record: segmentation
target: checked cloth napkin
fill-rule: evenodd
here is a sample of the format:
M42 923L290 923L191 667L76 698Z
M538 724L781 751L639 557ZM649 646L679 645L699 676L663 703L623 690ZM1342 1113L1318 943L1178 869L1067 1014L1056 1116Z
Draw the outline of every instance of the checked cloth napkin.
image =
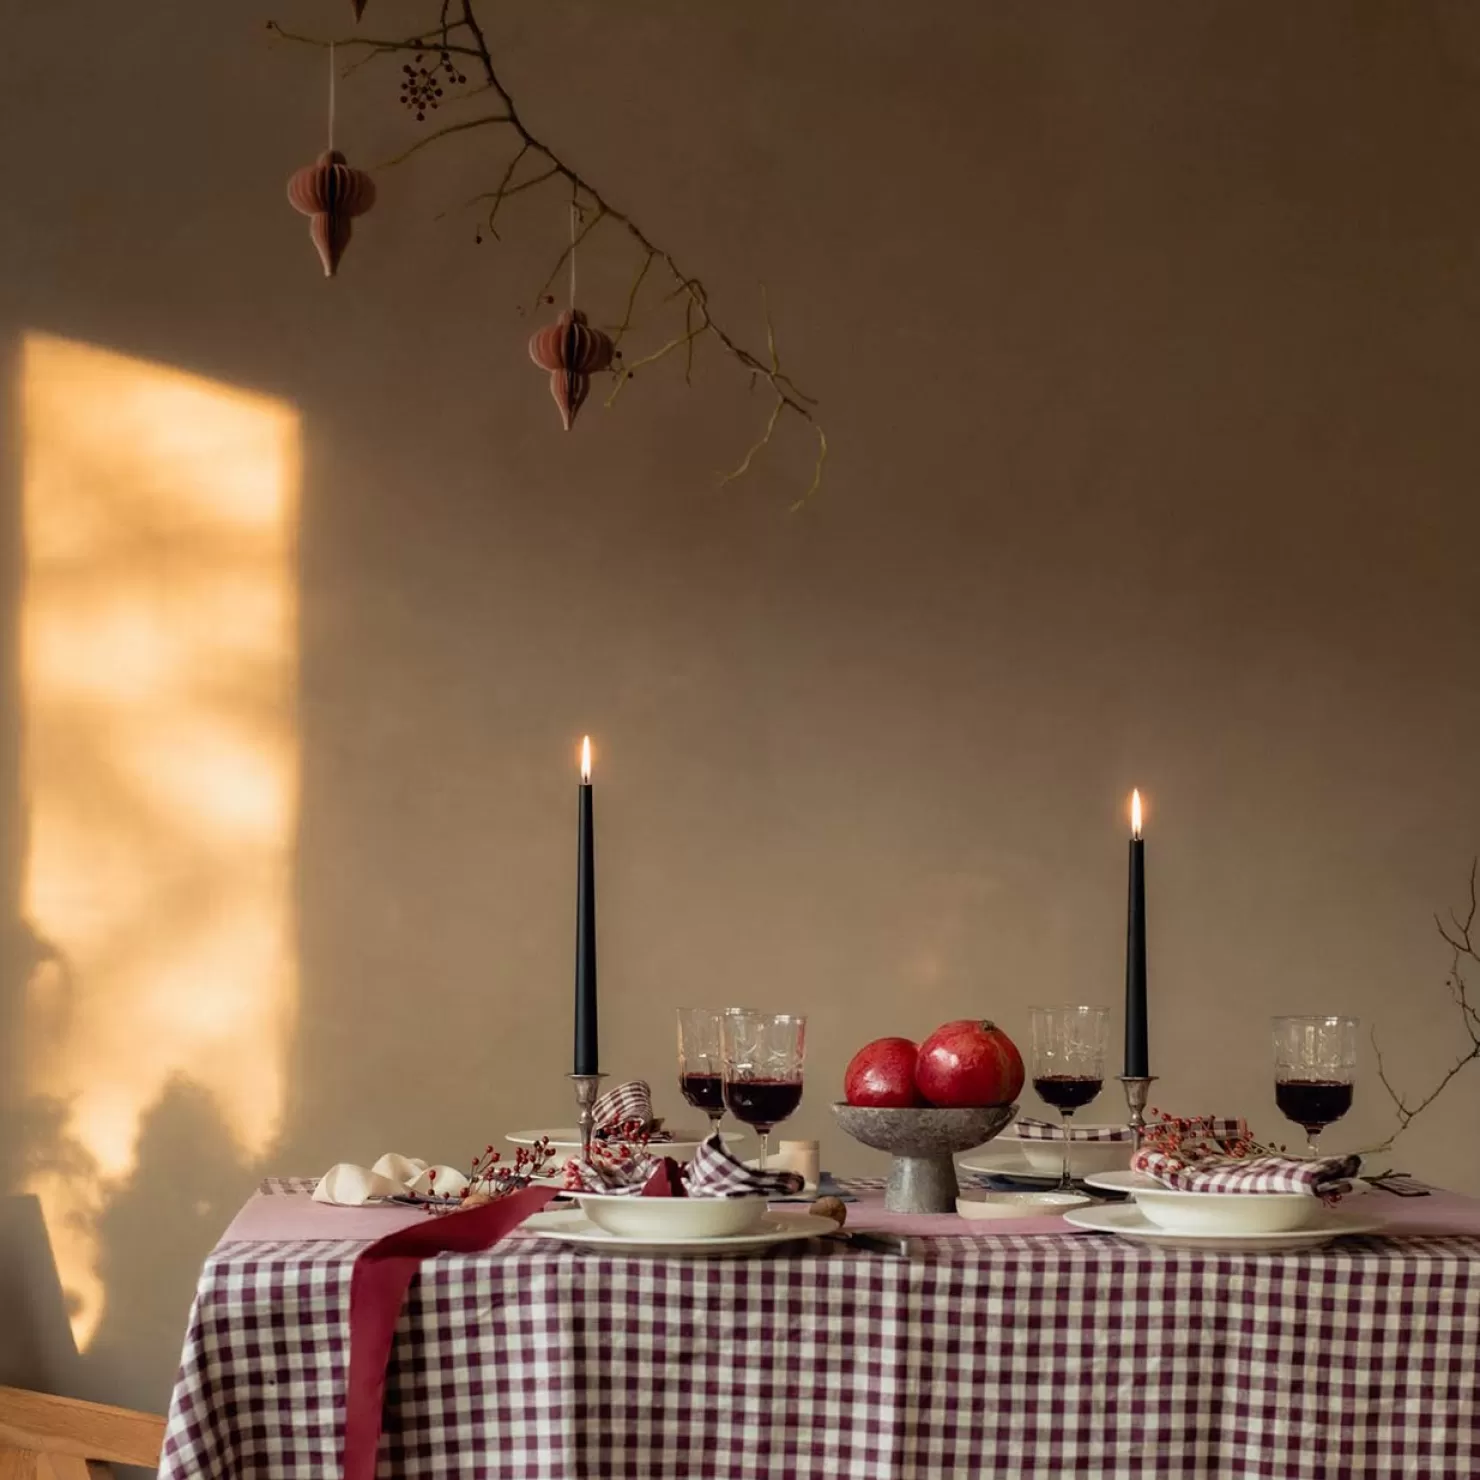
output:
M595 1133L598 1138L609 1140L620 1139L622 1133L635 1124L650 1144L671 1141L672 1137L653 1116L651 1087L647 1082L639 1079L618 1084L598 1098L592 1110Z
M1133 1140L1133 1133L1130 1126L1062 1126L1056 1123L1032 1118L1016 1120L1014 1130L1018 1139L1037 1140L1068 1140L1080 1142L1129 1142Z
M566 1164L566 1189L611 1195L682 1196L705 1198L754 1196L783 1197L800 1193L805 1185L801 1175L790 1171L759 1171L734 1158L725 1148L717 1132L699 1146L687 1166L681 1166L671 1158L652 1157L639 1152L614 1156L593 1148L592 1160L573 1159Z
M1310 1161L1271 1156L1237 1160L1222 1158L1191 1159L1146 1149L1132 1158L1132 1167L1170 1189L1191 1192L1243 1194L1304 1194L1330 1201L1351 1190L1351 1180L1361 1168L1360 1156L1333 1157Z

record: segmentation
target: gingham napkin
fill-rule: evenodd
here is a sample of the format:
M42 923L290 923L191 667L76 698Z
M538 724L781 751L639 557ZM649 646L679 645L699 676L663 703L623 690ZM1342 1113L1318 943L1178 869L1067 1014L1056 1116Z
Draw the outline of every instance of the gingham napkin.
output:
M573 1159L565 1164L565 1190L617 1195L684 1196L700 1198L753 1196L782 1197L799 1194L805 1185L801 1174L788 1171L758 1171L729 1154L717 1132L698 1147L687 1166L680 1166L671 1158L661 1158L623 1147L614 1154L594 1148L591 1160Z
M1067 1140L1081 1142L1129 1142L1133 1140L1133 1132L1129 1126L1063 1126L1057 1123L1038 1119L1018 1119L1013 1125L1017 1138L1031 1140Z
M1297 1193L1331 1200L1349 1192L1362 1160L1356 1155L1308 1160L1271 1156L1243 1159L1209 1157L1193 1159L1145 1149L1132 1158L1132 1168L1177 1191L1238 1194Z
M651 1089L647 1081L635 1080L617 1085L598 1098L593 1107L594 1134L598 1140L619 1140L635 1126L650 1144L672 1141L672 1136L653 1115Z
M430 1166L425 1161L392 1153L378 1159L371 1168L346 1163L336 1164L318 1181L313 1194L314 1201L343 1206L361 1206L375 1199L408 1194L457 1196L469 1185L465 1173L446 1166Z

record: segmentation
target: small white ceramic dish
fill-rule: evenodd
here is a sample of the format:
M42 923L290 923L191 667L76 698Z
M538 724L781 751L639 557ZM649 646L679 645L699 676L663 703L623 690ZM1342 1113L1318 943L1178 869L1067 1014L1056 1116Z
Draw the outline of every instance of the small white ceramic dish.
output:
M581 1142L578 1129L571 1127L519 1131L506 1134L505 1139L515 1145L528 1146L543 1138L548 1138L552 1152L568 1154L581 1151ZM653 1155L671 1157L680 1162L687 1162L697 1149L708 1137L708 1133L687 1127L671 1131L673 1139L667 1142L654 1142L647 1148ZM744 1132L723 1131L721 1135L723 1144L727 1146L744 1138Z
M744 1234L704 1238L646 1238L617 1235L596 1226L579 1210L567 1210L537 1213L525 1221L520 1230L560 1241L588 1247L602 1252L689 1257L728 1257L760 1251L777 1244L835 1234L839 1226L832 1220L801 1212L779 1211L766 1214L758 1227ZM637 1199L646 1202L676 1201L660 1199Z
M1063 1216L1068 1224L1091 1231L1112 1233L1134 1240L1167 1247L1235 1253L1251 1253L1285 1251L1317 1246L1343 1236L1380 1232L1383 1226L1379 1221L1352 1213L1330 1210L1320 1206L1316 1219L1306 1227L1280 1232L1195 1232L1171 1230L1149 1222L1139 1204L1104 1204L1070 1210Z
M764 1196L726 1198L621 1196L606 1194L575 1194L575 1199L587 1219L598 1228L619 1237L645 1239L699 1239L740 1236L759 1228L766 1215L768 1203Z
M1171 1232L1198 1234L1242 1233L1251 1235L1283 1233L1314 1226L1326 1208L1319 1198L1306 1194L1270 1193L1206 1193L1171 1190L1137 1173L1126 1170L1090 1176L1086 1183L1096 1188L1130 1193L1148 1222ZM1365 1183L1354 1183L1353 1191L1366 1191Z
M1070 1175L1081 1180L1091 1174L1127 1168L1134 1149L1134 1141L1091 1141L1070 1139ZM1030 1173L1058 1178L1061 1168L1063 1141L1055 1139L1038 1139L1024 1138L1016 1133L1017 1127L1009 1127L998 1139L1002 1142L1010 1142L1021 1154Z
M974 1220L1018 1219L1063 1213L1069 1209L1090 1204L1094 1200L1078 1194L1049 1191L1009 1192L995 1192L973 1190L962 1192L957 1198L957 1212L962 1218Z

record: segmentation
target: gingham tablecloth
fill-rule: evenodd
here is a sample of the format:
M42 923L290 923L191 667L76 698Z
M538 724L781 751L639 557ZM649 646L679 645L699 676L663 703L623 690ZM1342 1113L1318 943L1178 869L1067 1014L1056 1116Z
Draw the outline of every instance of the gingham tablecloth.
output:
M855 1480L987 1475L1015 1480L1129 1480L1146 1475L1208 1480L1323 1480L1480 1475L1480 1204L1468 1203L1476 1234L1423 1235L1426 1200L1383 1199L1383 1210L1417 1230L1403 1237L1357 1238L1298 1254L1225 1255L1161 1249L1088 1233L997 1234L920 1239L905 1258L816 1243L737 1260L621 1259L521 1236L476 1256L443 1255L425 1264L403 1310L389 1373L379 1477L437 1480L664 1480ZM206 1262L192 1313L160 1471L165 1480L320 1480L337 1475L345 1392L349 1275L363 1241L224 1241ZM303 1197L302 1184L275 1183L278 1194Z

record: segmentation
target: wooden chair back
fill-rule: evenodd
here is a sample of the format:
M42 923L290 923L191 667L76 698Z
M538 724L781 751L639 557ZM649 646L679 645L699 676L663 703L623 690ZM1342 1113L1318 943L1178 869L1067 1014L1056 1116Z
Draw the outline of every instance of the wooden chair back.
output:
M0 1386L0 1480L89 1480L88 1461L158 1468L165 1428L163 1418L120 1408Z

